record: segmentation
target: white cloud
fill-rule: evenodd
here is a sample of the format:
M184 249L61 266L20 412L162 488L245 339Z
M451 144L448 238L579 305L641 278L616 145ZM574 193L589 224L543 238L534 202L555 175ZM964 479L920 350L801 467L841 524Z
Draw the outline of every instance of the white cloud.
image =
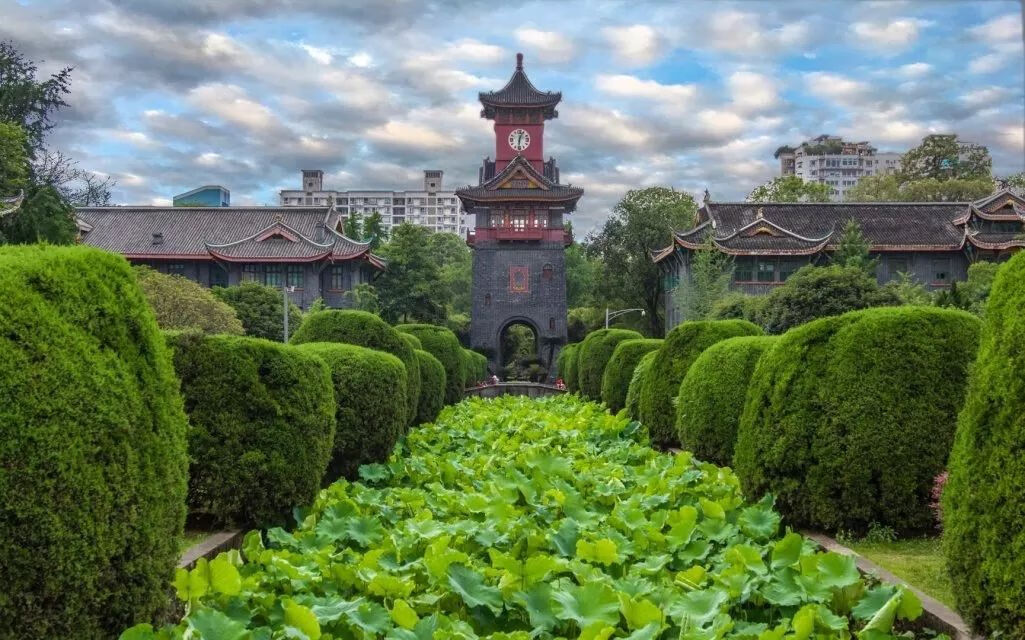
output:
M115 130L111 132L111 136L140 148L148 148L156 146L158 144L145 133L137 131L119 130Z
M992 19L981 25L969 29L970 33L975 37L985 42L1021 41L1022 35L1022 23L1020 14L1012 13Z
M301 48L315 61L322 65L330 65L333 60L333 55L328 49L305 44L300 44Z
M922 62L916 62L903 65L896 69L896 73L902 77L909 78L917 78L928 74L932 69L932 65ZM885 69L882 73L888 73Z
M371 54L364 51L360 51L348 58L349 63L359 68L367 68L373 65L374 60Z
M482 63L496 63L510 59L505 49L499 46L484 43L474 39L462 39L445 46L443 57L450 60L461 60Z
M390 120L386 124L369 129L366 134L370 140L390 146L433 150L442 149L450 149L458 146L458 140L426 125L407 121Z
M696 113L696 120L699 130L717 137L731 137L740 134L745 126L745 120L736 114L729 111L721 110L706 109Z
M660 56L662 47L661 39L656 31L651 26L638 24L624 27L606 27L602 32L608 42L612 47L615 55L622 61L632 65L643 65L651 63Z
M998 70L1008 62L1007 56L997 53L990 53L975 58L968 64L968 69L971 73L980 74L991 73Z
M204 152L195 158L195 163L201 166L208 167L218 167L222 161L222 155L215 152Z
M572 39L565 34L552 31L544 31L526 27L515 30L515 36L517 41L529 47L538 53L542 61L560 63L572 60L577 52Z
M1012 93L1004 87L990 86L973 90L959 96L960 101L971 107L994 106Z
M704 25L693 30L690 34L701 46L736 56L754 56L778 54L807 45L813 33L806 20L794 20L775 28L769 28L763 24L758 14L731 10L711 13Z
M631 75L619 74L615 75L601 74L596 77L595 86L601 92L619 97L634 98L663 102L672 102L679 103L691 101L699 91L695 85L674 84L663 84L650 80L644 80Z
M804 75L806 89L813 94L826 99L841 101L854 101L871 97L870 88L866 83L849 78L839 74L827 72L809 72Z
M278 122L272 110L266 106L250 98L244 89L236 85L212 83L199 86L189 91L187 98L190 103L204 111L231 123L241 125L251 130L264 131L276 126Z
M903 18L884 22L855 22L850 28L856 44L868 48L882 48L890 51L903 49L909 46L919 38L919 28L925 25L924 21L908 18Z
M736 71L727 78L727 84L734 106L742 112L749 113L767 110L777 105L779 101L778 90L775 79L763 74L747 71Z

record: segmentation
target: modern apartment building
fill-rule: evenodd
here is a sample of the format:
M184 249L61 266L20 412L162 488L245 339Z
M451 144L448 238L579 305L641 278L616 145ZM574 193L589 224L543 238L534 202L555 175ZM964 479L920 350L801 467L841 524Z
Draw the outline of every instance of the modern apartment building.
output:
M464 211L454 191L443 189L443 170L424 170L422 189L402 191L361 189L336 190L324 189L323 170L302 170L302 188L297 190L280 190L279 201L280 206L318 206L333 205L343 217L354 211L360 218L365 218L375 212L380 212L386 232L394 226L406 222L426 227L432 230L455 233L461 235L465 234Z
M879 153L869 142L848 142L837 136L821 135L796 147L782 146L773 154L780 162L781 176L796 175L806 181L823 183L830 186L833 201L843 201L847 190L856 185L862 177L881 174L894 173L900 167L901 153Z

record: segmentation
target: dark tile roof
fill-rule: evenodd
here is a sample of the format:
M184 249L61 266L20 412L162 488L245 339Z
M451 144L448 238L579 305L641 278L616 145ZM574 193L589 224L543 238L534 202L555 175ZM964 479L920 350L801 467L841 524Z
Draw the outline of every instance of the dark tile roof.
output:
M215 257L226 260L308 261L324 258L350 259L369 254L369 244L356 242L336 232L340 214L328 207L105 207L77 209L77 217L83 224L83 243L128 256L160 259L191 258L199 259Z
M558 116L553 107L561 100L561 92L541 92L530 81L523 70L522 61L522 54L517 54L517 64L516 69L507 84L501 90L479 93L479 100L485 107L482 113L482 117L493 117L495 107L532 107L545 108L545 115L549 118Z
M522 156L516 156L503 170L481 184L474 186L467 186L456 190L456 194L463 203L465 209L470 210L476 204L506 201L539 201L562 202L571 210L584 192L581 188L558 184L539 172ZM513 177L518 172L522 172L539 187L534 188L502 188L502 184Z

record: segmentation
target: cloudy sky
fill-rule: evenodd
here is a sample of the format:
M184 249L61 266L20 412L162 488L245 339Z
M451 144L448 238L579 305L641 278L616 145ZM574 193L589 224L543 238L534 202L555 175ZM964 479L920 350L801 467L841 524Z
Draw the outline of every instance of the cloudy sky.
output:
M300 168L323 168L328 188L415 188L423 168L443 168L448 186L474 182L481 158L495 152L490 123L479 118L478 91L501 88L513 70L515 52L523 51L527 73L539 89L563 91L559 119L549 123L545 151L558 157L563 179L587 190L576 217L577 229L593 228L627 189L665 184L697 194L707 187L715 200L737 199L778 172L773 149L826 132L873 143L882 150L904 150L931 132L954 132L990 148L998 175L1023 170L1024 85L1021 4L1016 1L688 1L666 2L580 0L503 3L463 0L0 0L0 35L49 69L74 65L71 104L50 140L89 169L117 177L116 203L168 204L172 195L209 182L228 186L234 204L276 203L278 189L297 187Z

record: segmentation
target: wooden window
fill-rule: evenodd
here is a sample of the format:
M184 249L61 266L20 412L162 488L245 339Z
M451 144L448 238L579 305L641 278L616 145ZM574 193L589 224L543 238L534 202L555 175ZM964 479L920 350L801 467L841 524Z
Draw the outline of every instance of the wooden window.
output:
M742 258L737 260L735 268L735 281L740 282L749 282L753 280L752 259Z
M185 263L167 263L167 269L166 273L169 275L178 275L184 277L185 269Z
M209 286L213 287L217 286L226 287L228 286L228 274L221 266L215 263L211 263L209 266Z
M933 266L933 282L936 284L948 284L950 281L950 262L949 258L934 258L932 262Z
M798 263L782 260L779 265L779 281L782 282L786 281L800 266Z
M264 267L264 284L276 288L281 287L281 265L277 264L266 264Z
M243 266L242 277L242 282L261 282L261 274L260 265L254 264L247 264Z
M554 269L553 265L549 264L544 264L542 271L542 278L545 280L551 280L553 276Z
M764 260L758 260L757 281L760 282L773 282L775 275L775 266L772 261Z
M345 291L345 269L344 265L331 265L329 273L329 290L334 291Z
M304 288L304 266L292 264L286 266L286 285L300 289Z

